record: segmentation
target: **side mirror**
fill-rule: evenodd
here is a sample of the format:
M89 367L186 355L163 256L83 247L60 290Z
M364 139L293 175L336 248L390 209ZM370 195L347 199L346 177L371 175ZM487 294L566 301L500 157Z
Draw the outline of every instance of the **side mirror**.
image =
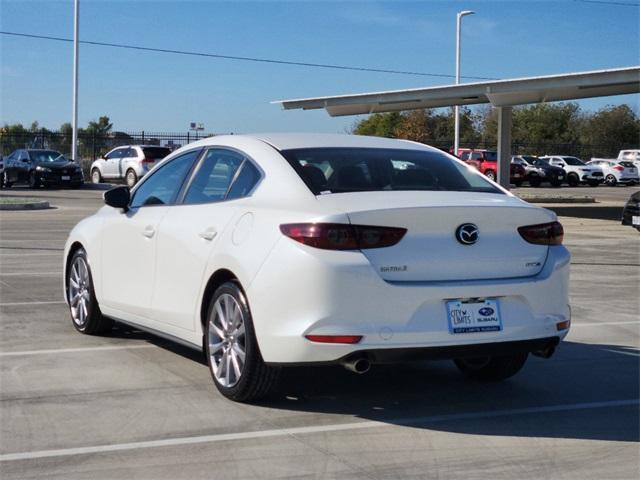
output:
M125 213L128 209L130 198L130 192L128 187L124 186L119 186L109 190L105 192L103 196L105 204L112 207L122 209Z

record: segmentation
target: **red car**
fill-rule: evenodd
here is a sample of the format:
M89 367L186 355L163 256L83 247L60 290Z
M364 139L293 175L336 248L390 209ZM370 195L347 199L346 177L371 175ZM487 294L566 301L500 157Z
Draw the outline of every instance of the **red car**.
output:
M472 165L491 180L496 182L497 174L497 153L494 151L479 149L459 148L457 156L466 163ZM510 164L510 183L520 186L525 179L526 173L523 166L516 164Z

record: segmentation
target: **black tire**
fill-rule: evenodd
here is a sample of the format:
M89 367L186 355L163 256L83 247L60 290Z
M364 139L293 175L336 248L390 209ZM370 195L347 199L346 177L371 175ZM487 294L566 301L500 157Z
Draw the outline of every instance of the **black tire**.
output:
M40 187L40 183L36 177L35 172L36 171L31 171L29 175L29 187L33 189L38 188Z
M606 176L605 181L606 185L611 187L615 187L617 184L617 180L613 174L610 174Z
M484 173L486 177L493 181L496 181L496 175L494 171L492 170L486 170L485 173Z
M107 333L113 326L113 321L107 318L102 315L94 292L92 276L85 250L81 247L72 255L66 274L66 293L71 315L72 322L77 331L85 334L96 335ZM81 296L86 302L84 315L78 312L81 308L79 301L74 304L74 293L78 291L74 285L74 281L77 286L83 263L86 268L86 273L88 281L82 281Z
M94 168L91 172L91 179L92 183L97 184L102 183L102 177L99 169L98 168Z
M524 365L528 357L528 353L524 353L506 356L498 356L494 357L457 359L454 362L464 375L473 380L485 382L495 382L504 380L516 374Z
M267 395L276 385L280 372L280 368L267 366L263 361L256 338L249 306L244 293L236 282L227 282L218 288L210 298L204 328L204 344L207 363L214 383L221 394L230 399L239 402L247 402L259 399ZM241 315L244 326L244 333L238 335L230 340L224 340L216 333L223 325L216 310L216 301L220 306L227 301L235 301L235 306ZM225 379L218 380L215 369L222 376L225 346L220 347L212 352L210 348L219 345L224 345L225 341L227 355L231 356L237 345L244 349L245 357L239 376L233 375L235 382L226 385L222 383ZM236 356L235 365L238 365ZM227 375L226 381L231 378ZM220 352L220 358L217 357Z
M541 179L538 177L531 177L529 180L530 186L534 188L538 188L541 184Z
M580 183L578 175L574 173L570 173L567 177L567 181L569 186L572 187L577 187Z
M128 169L125 175L125 182L129 188L133 188L138 181L138 178L136 172L132 169Z

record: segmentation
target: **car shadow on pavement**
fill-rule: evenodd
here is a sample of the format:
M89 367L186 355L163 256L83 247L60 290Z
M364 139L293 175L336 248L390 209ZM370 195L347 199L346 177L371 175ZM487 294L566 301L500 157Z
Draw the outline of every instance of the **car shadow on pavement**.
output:
M392 424L457 433L489 435L589 439L620 441L639 441L640 419L639 403L640 351L635 347L564 342L555 356L548 360L530 357L523 370L509 380L498 383L479 383L466 379L450 361L426 362L401 365L374 365L367 374L358 375L337 367L285 368L277 393L258 404L270 409L342 415Z

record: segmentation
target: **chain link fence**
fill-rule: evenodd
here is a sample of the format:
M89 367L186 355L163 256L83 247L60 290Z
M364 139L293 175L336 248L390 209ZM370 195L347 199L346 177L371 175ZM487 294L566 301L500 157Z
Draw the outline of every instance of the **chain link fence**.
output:
M177 133L141 131L137 132L111 132L104 134L93 132L78 132L78 152L80 162L86 171L92 161L118 146L140 144L164 146L175 149L197 140L215 135L211 133L189 132ZM0 132L0 154L5 157L18 148L42 148L56 150L70 158L71 144L71 132L50 131L45 129L36 131L14 132ZM571 155L579 157L586 161L593 157L600 158L612 158L616 156L619 150L626 149L638 148L638 145L593 145L574 143L513 143L512 148L512 154L527 154L539 156L549 154ZM454 142L450 141L425 142L445 151L450 151ZM474 145L461 145L461 147L495 150L495 145L479 143Z

